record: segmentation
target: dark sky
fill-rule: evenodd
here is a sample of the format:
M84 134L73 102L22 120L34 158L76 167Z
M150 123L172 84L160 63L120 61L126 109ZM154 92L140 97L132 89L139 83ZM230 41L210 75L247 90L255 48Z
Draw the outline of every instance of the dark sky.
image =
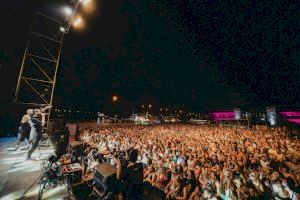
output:
M137 107L143 104L153 104L155 109L166 106L182 108L189 110L202 111L260 105L281 105L300 106L299 32L299 12L296 8L296 1L275 0L271 2L246 0L234 1L169 0L161 1L149 0L145 1L129 0L95 0L96 10L89 16L85 16L86 27L84 31L71 30L64 40L56 90L55 105L71 108L96 109L107 111L112 109L111 96L116 94L121 98L118 104L120 112L129 113L133 100ZM0 40L0 98L1 102L12 102L22 56L35 11L44 10L55 15L62 1L2 0L0 6L1 35Z

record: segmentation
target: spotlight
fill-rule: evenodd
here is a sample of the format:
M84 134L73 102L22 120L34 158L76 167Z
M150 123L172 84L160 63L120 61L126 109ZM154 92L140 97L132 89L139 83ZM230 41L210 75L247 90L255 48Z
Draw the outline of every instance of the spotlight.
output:
M80 0L80 1L84 6L90 3L92 0Z
M66 32L66 29L64 27L60 27L60 31L64 33Z
M73 23L74 28L75 27L79 27L82 23L82 21L83 21L81 17L77 16L74 20Z
M65 8L64 6L64 13L68 16L70 16L71 15L73 11L72 10L70 7L66 6Z
M89 13L90 14L96 11L96 7L98 6L95 6L95 2L92 0L80 0L81 2L81 4L85 13Z

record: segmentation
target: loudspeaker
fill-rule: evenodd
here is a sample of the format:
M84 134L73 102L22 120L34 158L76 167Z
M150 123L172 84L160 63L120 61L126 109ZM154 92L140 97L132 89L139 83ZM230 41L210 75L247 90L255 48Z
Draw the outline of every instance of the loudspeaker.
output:
M70 154L72 159L71 160L72 163L77 162L79 162L79 158L81 159L83 155L84 150L84 146L82 142L78 141L76 141L71 143L70 144L70 150L69 148L70 152L69 152Z
M65 125L64 121L61 119L57 119L55 120L50 120L48 126L47 133L50 135L52 135L53 132L60 131L64 129L64 125Z
M71 148L79 148L83 147L83 143L79 141L75 141L71 143L70 144Z
M64 165L63 168L63 172L67 175L68 179L71 184L71 185L76 184L81 182L82 174L82 168L79 163L73 163L75 164Z
M69 150L70 148L70 153L72 156L72 152L80 155L81 156L83 155L84 147L84 146L83 142L77 141L73 141L75 142L70 143L69 147L70 146Z
M108 192L115 191L116 189L116 181L117 183L116 174L116 168L108 163L104 163L100 164L95 167L95 171L94 178L95 186L99 191L104 192Z
M160 190L160 189L153 186L149 183L148 182L144 182L143 187L143 193L144 191L143 198L145 200L157 200L166 199L166 195L164 191Z
M51 140L54 145L56 154L59 158L63 155L66 154L67 149L69 141L69 134L67 132L61 131L59 132L54 132L52 136L52 140Z

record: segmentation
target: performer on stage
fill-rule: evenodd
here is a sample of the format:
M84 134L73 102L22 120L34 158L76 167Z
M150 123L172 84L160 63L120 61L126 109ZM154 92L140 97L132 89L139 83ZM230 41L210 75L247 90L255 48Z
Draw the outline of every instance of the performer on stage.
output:
M19 127L18 134L18 138L16 142L16 146L15 149L16 151L19 147L20 143L24 141L25 139L29 140L30 128L29 121L31 118L33 114L33 109L28 109L26 114L23 116Z
M27 159L31 159L31 156L34 151L37 147L41 138L42 138L42 126L46 125L45 124L45 113L44 113L47 108L50 108L51 107L46 107L46 108L40 109L34 109L34 113L32 117L30 118L29 123L31 128L30 133L29 141L31 144L31 146L27 154Z

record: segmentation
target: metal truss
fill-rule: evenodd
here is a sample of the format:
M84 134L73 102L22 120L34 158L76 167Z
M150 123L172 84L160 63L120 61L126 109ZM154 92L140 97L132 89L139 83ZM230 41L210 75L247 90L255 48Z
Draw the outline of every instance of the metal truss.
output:
M29 36L23 57L21 65L14 99L14 103L28 104L28 105L40 107L45 106L52 106L57 75L60 59L64 35L68 33L80 2L79 0L71 0L68 4L73 10L72 14L60 20L46 14L39 12L36 13L34 22L30 32L29 31ZM48 112L46 121L49 122L51 109Z

